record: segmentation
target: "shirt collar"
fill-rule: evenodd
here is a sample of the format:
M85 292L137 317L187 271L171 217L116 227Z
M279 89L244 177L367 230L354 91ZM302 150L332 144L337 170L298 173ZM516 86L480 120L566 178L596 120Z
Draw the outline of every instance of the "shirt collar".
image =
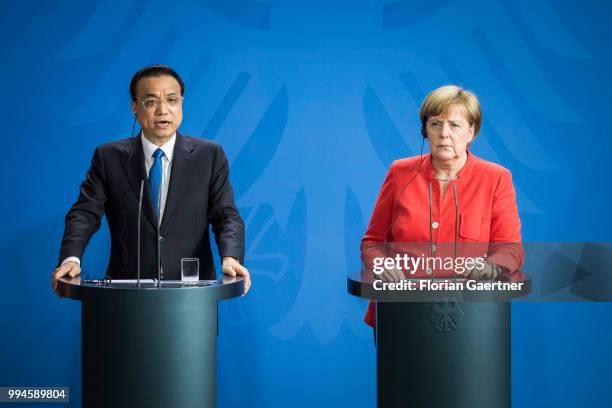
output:
M152 161L153 159L152 157L154 152L159 148L163 151L168 161L172 161L173 153L176 140L176 131L173 135L171 139L167 141L164 145L158 147L158 146L148 140L141 131L141 137L144 155L147 161Z

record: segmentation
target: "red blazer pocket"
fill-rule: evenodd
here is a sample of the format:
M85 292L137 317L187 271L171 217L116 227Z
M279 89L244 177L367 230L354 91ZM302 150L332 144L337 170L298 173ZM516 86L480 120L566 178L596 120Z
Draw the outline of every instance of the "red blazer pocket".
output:
M465 239L476 240L480 240L483 221L483 217L481 215L473 214L460 214L460 222L459 235Z

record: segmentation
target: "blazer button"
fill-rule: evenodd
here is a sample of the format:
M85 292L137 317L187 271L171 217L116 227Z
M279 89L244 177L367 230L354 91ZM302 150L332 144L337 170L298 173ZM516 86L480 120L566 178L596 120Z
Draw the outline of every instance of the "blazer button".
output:
M437 229L439 227L439 223L436 221L435 220L432 224L432 228Z
M431 275L433 272L434 271L430 268L427 268L425 272L427 275Z
M160 242L164 242L165 241L165 237L164 237L160 235L159 238L159 240Z
M434 253L436 252L437 248L438 247L434 244L431 244L431 252Z

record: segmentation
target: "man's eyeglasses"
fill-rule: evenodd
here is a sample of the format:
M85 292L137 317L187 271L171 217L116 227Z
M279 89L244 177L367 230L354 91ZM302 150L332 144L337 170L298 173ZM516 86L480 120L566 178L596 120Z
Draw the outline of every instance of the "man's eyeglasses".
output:
M147 98L139 102L144 109L148 110L152 110L157 109L162 100L155 98ZM182 101L183 97L178 95L172 95L165 98L165 101L169 107L175 107L179 105Z

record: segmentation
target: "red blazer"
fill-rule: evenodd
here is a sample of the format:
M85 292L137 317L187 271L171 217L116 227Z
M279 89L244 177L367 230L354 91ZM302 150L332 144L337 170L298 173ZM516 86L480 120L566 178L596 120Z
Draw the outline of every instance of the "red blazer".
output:
M457 243L482 243L489 252L488 261L503 267L509 274L516 271L523 265L524 253L521 244L520 224L511 173L502 166L483 160L468 152L468 158L456 181L451 181L442 198L438 179L434 179L434 169L430 154L408 158L395 161L390 168L378 196L368 228L361 242L362 258L367 264L368 250L375 242L430 243L430 209L429 190L430 182L432 187L431 209L432 213L432 243L448 249L455 240L456 228L458 233ZM366 323L375 326L375 305L371 301L365 316ZM455 227L456 209L453 186L457 189L458 225ZM488 243L496 243L493 251ZM445 276L436 273L436 278Z

